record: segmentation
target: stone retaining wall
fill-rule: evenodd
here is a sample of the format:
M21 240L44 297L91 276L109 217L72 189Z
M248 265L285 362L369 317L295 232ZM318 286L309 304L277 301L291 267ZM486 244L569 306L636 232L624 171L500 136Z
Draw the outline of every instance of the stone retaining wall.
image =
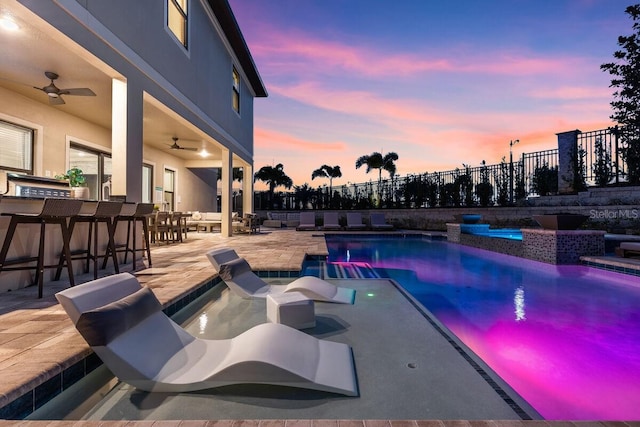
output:
M584 227L591 229L606 229L611 232L640 234L640 206L617 205L615 206L587 206L539 207L447 208L399 209L354 210L348 212L361 212L364 222L368 223L371 212L384 213L387 221L393 224L397 229L418 230L432 230L447 231L447 223L454 222L454 215L472 213L482 214L482 223L486 223L496 228L514 227L518 228L538 226L532 218L535 215L564 213L581 214L590 217ZM338 211L340 222L346 224L346 211ZM321 225L324 211L315 211L317 220ZM257 211L258 215L263 219L267 219L267 211Z

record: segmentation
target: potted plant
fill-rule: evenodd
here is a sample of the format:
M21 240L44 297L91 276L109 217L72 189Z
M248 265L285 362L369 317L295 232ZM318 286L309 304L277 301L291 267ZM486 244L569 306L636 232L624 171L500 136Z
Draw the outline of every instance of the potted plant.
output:
M71 197L76 198L89 199L89 188L85 187L86 179L81 169L77 167L72 167L63 175L56 175L55 179L67 180L71 188Z

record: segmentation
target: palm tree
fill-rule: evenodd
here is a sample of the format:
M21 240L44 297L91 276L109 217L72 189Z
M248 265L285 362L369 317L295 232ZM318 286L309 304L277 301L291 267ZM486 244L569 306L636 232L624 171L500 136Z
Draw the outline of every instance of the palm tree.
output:
M289 190L293 185L293 181L283 172L283 165L279 163L275 167L269 166L264 166L254 174L254 181L259 180L265 182L269 187L269 200L272 201L275 188L279 186L283 186Z
M332 182L333 178L338 178L342 177L342 172L341 174L340 166L337 165L333 167L326 165L322 165L320 168L313 171L311 177L312 180L318 177L329 178L330 182L329 187L329 198L331 201L332 195Z
M232 180L235 181L242 182L243 180L243 169L241 168L233 168L232 171L232 176L233 174ZM222 172L221 168L218 168L217 179L219 182L222 178Z
M382 156L380 152L375 152L370 155L364 155L357 159L355 166L357 169L366 164L367 168L366 173L369 173L373 169L378 169L379 173L379 184L381 181L381 174L383 169L389 173L392 179L396 172L396 166L394 162L398 160L398 155L394 152L390 152Z
M357 169L366 164L367 168L366 173L368 173L373 169L378 169L379 174L378 183L378 203L382 204L381 195L381 179L382 170L387 170L392 180L396 172L396 166L394 162L398 160L398 155L394 152L390 152L382 156L380 152L375 152L370 155L365 155L358 158L355 164L356 168Z
M243 168L232 168L232 182L234 181L243 182ZM238 208L236 198L237 195L242 194L242 190L238 193L235 191L232 192L232 208L235 212ZM222 180L222 169L217 167L217 180L220 181Z

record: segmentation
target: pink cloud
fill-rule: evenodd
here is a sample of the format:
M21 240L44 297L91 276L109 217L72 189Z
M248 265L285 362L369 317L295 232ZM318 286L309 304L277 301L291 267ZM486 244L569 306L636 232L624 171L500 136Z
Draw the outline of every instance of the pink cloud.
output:
M593 98L600 99L610 98L613 92L610 88L606 87L580 86L562 86L555 88L542 88L544 89L530 91L527 96L534 98L545 99L568 100L593 99Z
M257 127L254 131L254 142L256 147L260 149L266 149L277 148L307 152L312 151L343 151L346 144L343 142L312 141L301 139L290 134Z
M581 58L561 57L563 58L545 57L527 52L484 51L481 56L468 48L449 48L445 54L434 52L392 52L366 46L356 46L335 41L320 39L301 32L284 32L279 29L270 28L261 32L262 37L251 44L252 53L257 59L264 58L268 73L285 74L298 73L303 70L314 75L319 72L337 74L338 69L370 77L396 77L435 72L460 73L482 73L494 75L513 75L518 76L540 74L564 74L574 69L585 61Z

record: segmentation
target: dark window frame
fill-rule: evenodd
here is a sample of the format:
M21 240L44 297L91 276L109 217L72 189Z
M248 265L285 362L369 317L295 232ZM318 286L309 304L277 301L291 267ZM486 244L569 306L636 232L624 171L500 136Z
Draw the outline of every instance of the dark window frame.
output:
M240 84L241 80L240 78L240 74L234 65L232 68L232 109L238 114L240 114L241 101L240 94Z
M188 50L189 46L189 19L188 11L189 7L187 5L187 11L184 10L177 0L167 0L166 25L170 32L183 47ZM170 25L169 18L170 20L170 11L172 7L177 11L182 18L184 29L184 40L174 31ZM189 0L186 0L186 4L188 5Z

